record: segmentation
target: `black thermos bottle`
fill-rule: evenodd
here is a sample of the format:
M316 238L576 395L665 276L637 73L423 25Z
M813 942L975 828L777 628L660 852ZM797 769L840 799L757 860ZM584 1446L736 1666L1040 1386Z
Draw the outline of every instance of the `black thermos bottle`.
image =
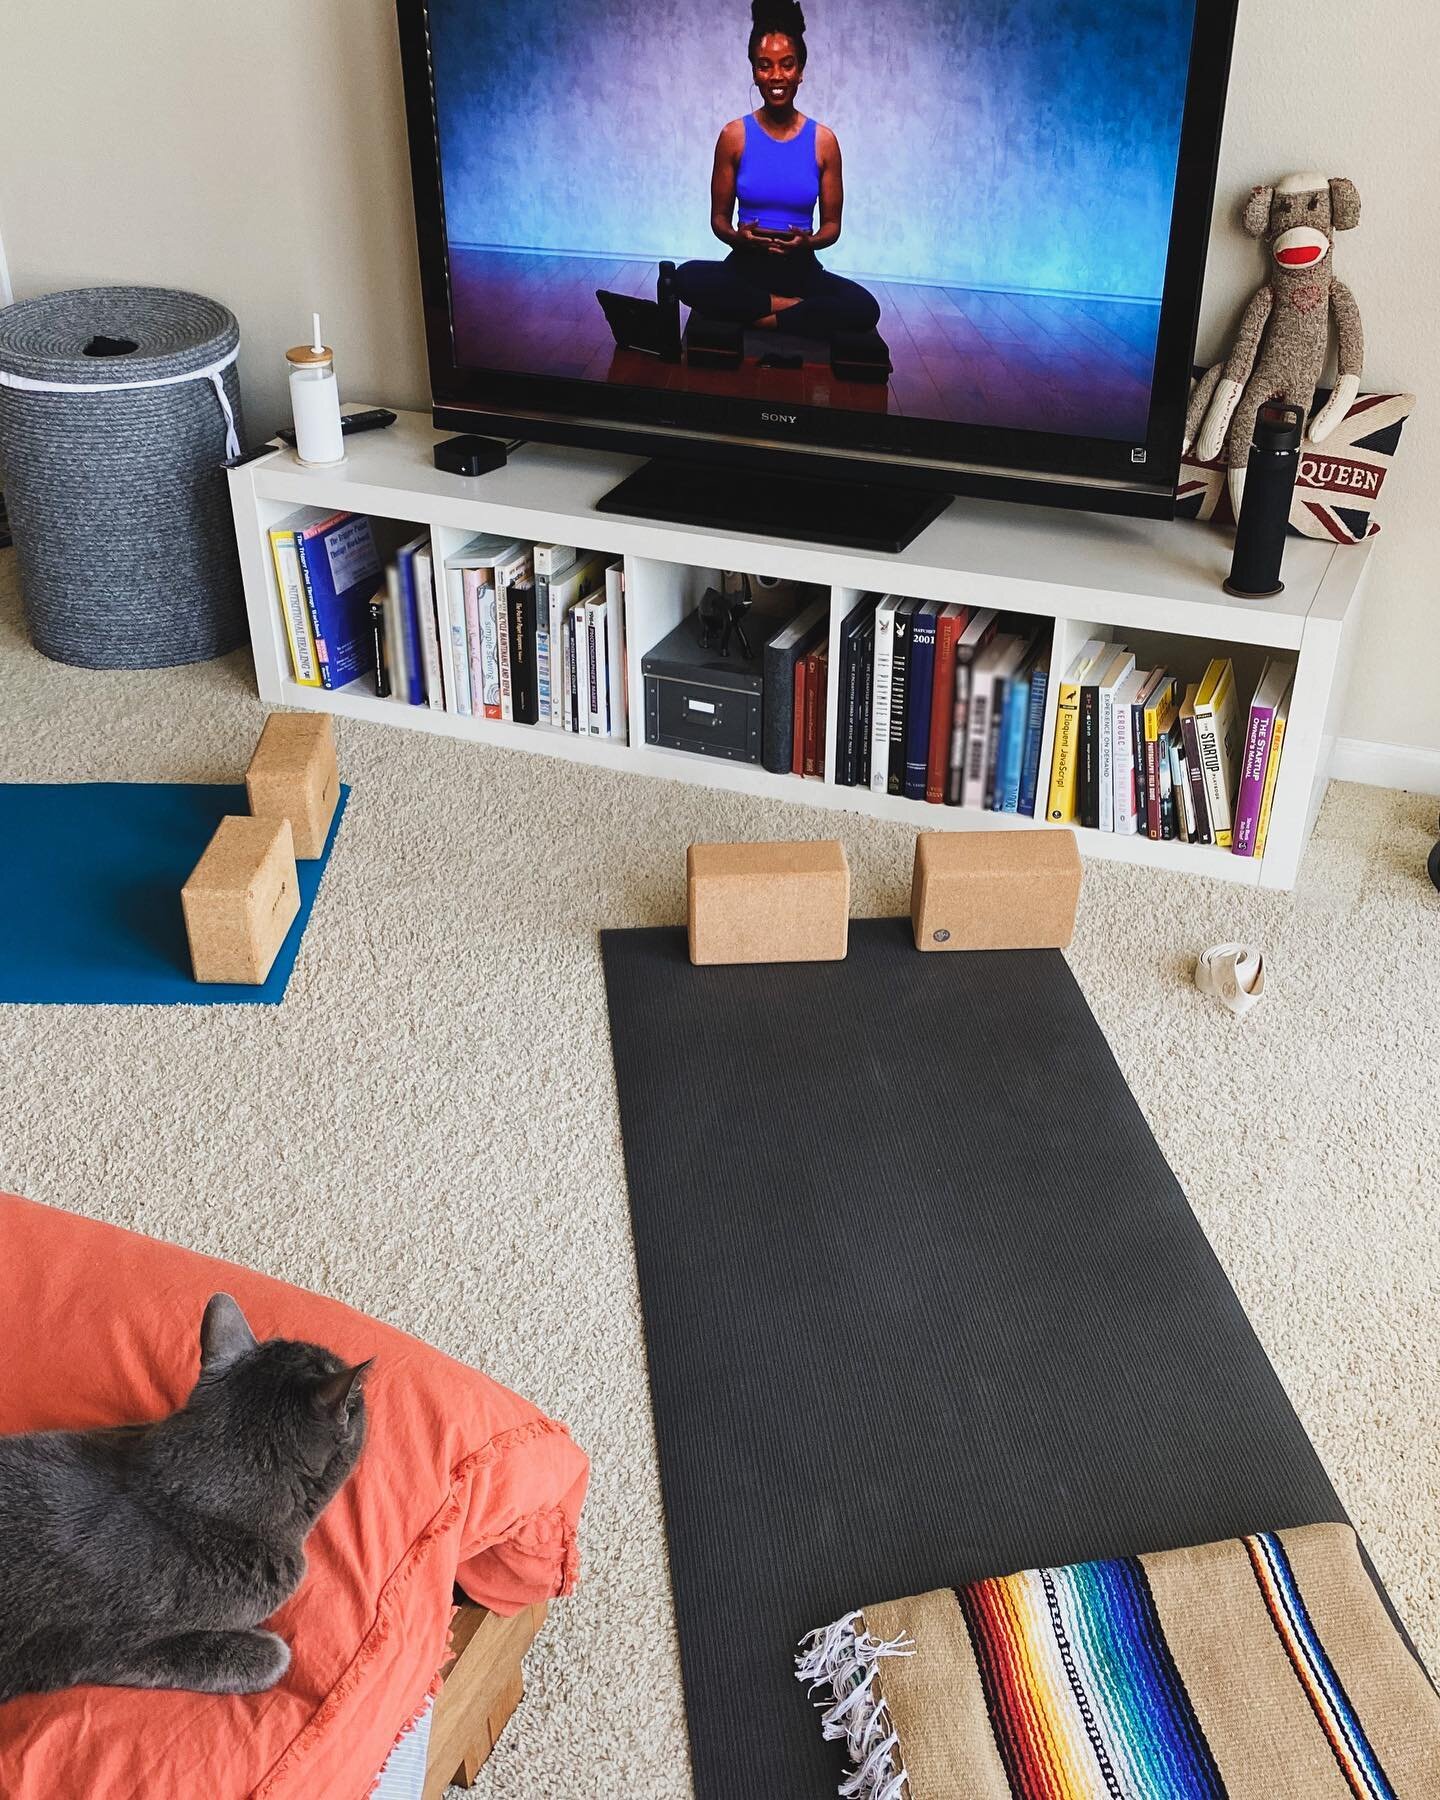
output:
M1293 490L1297 473L1305 418L1299 406L1272 400L1259 409L1249 454L1246 481L1237 528L1230 576L1224 583L1225 591L1240 598L1268 598L1283 591L1280 573Z

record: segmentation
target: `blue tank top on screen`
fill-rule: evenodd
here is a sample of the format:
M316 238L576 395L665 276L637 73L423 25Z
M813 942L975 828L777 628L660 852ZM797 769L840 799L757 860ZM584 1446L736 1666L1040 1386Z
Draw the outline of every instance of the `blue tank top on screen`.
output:
M765 131L752 113L745 118L745 141L737 172L738 215L740 223L754 223L773 230L811 230L819 197L820 178L816 149L816 123L808 117L795 139L779 142Z

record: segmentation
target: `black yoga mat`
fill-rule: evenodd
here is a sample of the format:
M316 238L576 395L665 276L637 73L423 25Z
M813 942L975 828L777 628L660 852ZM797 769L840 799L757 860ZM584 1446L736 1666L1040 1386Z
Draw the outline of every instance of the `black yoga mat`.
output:
M843 1747L826 1743L790 1660L799 1637L855 1606L1042 1564L1129 1554L1345 1517L1335 1492L1059 952L919 955L904 920L853 924L848 960L834 964L692 969L683 930L605 932L603 950L696 1788L701 1800L822 1800L836 1789Z

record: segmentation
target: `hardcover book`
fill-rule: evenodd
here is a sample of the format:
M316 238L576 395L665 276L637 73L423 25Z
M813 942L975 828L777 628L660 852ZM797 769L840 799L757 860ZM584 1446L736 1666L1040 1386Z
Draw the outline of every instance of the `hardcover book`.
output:
M1222 848L1231 848L1233 808L1239 755L1241 750L1239 704L1233 662L1228 658L1212 659L1202 680L1195 704L1196 729L1204 772L1208 811L1215 843Z
M946 805L961 805L965 799L965 761L968 742L969 704L975 658L988 646L998 627L998 613L992 609L980 609L971 613L956 642L956 660L945 796Z
M871 691L869 784L872 791L887 792L888 772L890 708L892 685L895 614L902 601L899 596L890 593L879 603L875 618L875 637Z
M921 603L912 597L901 601L894 614L890 714L888 737L886 793L901 795L904 785L907 715L907 683L910 659L910 641L913 618Z
M1209 821L1208 809L1195 715L1195 700L1199 690L1198 682L1187 685L1180 709L1179 721L1183 740L1186 774L1190 792L1190 814L1192 821L1191 841L1207 846L1214 841Z
M1267 658L1251 704L1233 821L1232 853L1249 857L1256 854L1259 821L1271 750L1275 718L1278 708L1294 677L1295 663Z
M1113 832L1115 828L1115 700L1117 692L1135 671L1134 653L1122 648L1110 659L1097 683L1096 820L1098 829Z
M1293 683L1278 702L1274 719L1256 838L1255 855L1264 856L1271 814L1281 760L1289 707L1293 688Z
M912 619L905 724L905 772L902 792L906 798L923 801L926 790L935 650L940 602L927 601L917 608Z
M1081 687L1092 666L1109 649L1108 640L1091 639L1076 654L1069 669L1058 684L1055 734L1046 816L1053 823L1073 823L1076 816L1077 779L1079 744L1079 712Z
M969 610L957 604L948 604L941 607L937 617L924 798L930 804L944 803L949 759L950 738L953 721L957 642L969 618Z
M1023 756L1022 777L1017 809L1023 816L1034 818L1038 799L1039 774L1044 735L1051 652L1048 647L1042 651L1031 672L1030 683L1030 698Z
M871 593L864 596L842 620L839 633L838 701L836 781L838 785L855 786L858 780L862 718L860 653L866 628L871 625L880 596Z

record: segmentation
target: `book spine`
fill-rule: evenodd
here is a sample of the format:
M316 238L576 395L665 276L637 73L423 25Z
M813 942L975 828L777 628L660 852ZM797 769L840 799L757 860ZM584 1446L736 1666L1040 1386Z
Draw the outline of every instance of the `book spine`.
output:
M306 544L302 533L296 532L294 538L306 608L314 643L321 685L329 692L335 685L322 623L316 602L313 578L308 559Z
M856 777L856 785L866 789L870 786L872 684L876 629L873 616L863 633L859 659L859 689L860 719Z
M1134 835L1136 830L1136 790L1132 725L1132 706L1128 703L1116 704L1112 698L1111 719L1112 749L1111 753L1112 773L1112 829L1116 835Z
M382 698L388 697L390 692L385 615L385 596L383 588L371 596L367 603L367 610L374 662L374 683L376 696Z
M805 659L804 746L803 771L806 776L814 777L817 773L818 675L818 648L808 653Z
M842 637L838 698L841 711L838 723L836 780L838 785L856 786L860 716L858 633L852 632Z
M549 569L550 557L545 546L538 546L533 555L533 577L535 596L536 695L540 714L536 722L550 722L552 692L550 641L550 602L551 580Z
M956 644L960 621L959 616L942 614L937 621L924 800L930 804L944 804L949 766L950 731L953 718L956 669Z
M1224 722L1216 705L1202 709L1196 705L1196 725L1204 772L1208 814L1215 843L1222 848L1230 848L1232 841L1232 818L1226 766L1228 759L1221 739ZM1223 686L1217 690L1217 698L1225 691Z
M1183 715L1180 721L1185 758L1187 782L1190 790L1191 814L1195 824L1191 835L1195 842L1206 845L1212 844L1213 836L1209 821L1203 768L1200 757L1198 731L1193 713Z
M987 736L986 751L984 805L986 810L999 810L999 791L1003 777L1002 764L1005 713L1012 684L1009 679L997 675L991 691L989 728Z
M1058 684L1055 732L1050 787L1046 811L1047 820L1057 823L1072 823L1075 818L1076 783L1079 723L1080 684L1063 680Z
M897 613L895 623L892 668L886 792L893 795L902 795L904 786L907 715L907 693L913 616Z
M1150 839L1159 841L1162 835L1163 806L1158 747L1158 739L1147 730L1144 741L1144 764L1146 772L1147 805L1146 834Z
M440 645L430 553L421 550L412 558L412 574L423 659L425 696L426 703L431 710L445 710L447 697L443 680Z
M536 598L533 583L521 582L511 585L507 593L512 679L512 715L515 723L533 724L538 722L538 666L535 634Z
M1174 795L1167 739L1160 737L1155 742L1157 765L1158 791L1160 799L1160 822L1159 837L1163 840L1173 840L1177 834L1175 822Z
M507 721L513 720L513 681L510 660L509 626L509 589L512 576L498 568L493 572L496 595L497 626L496 643L500 717Z
M1082 686L1080 716L1080 742L1077 807L1081 826L1099 829L1100 735L1099 691L1096 685Z
M917 613L912 623L905 733L905 772L902 792L906 798L923 801L926 791L937 620L933 613Z
M1114 686L1108 686L1099 690L1097 697L1097 825L1100 830L1114 833L1115 829L1115 771Z
M465 586L461 569L445 570L445 584L448 600L448 619L451 647L450 659L457 714L466 717L472 716L472 701Z
M983 808L985 803L987 762L990 739L990 719L995 687L993 672L972 667L967 722L967 737L962 804L975 808Z
M877 613L875 625L874 667L871 688L870 722L869 783L872 792L887 792L890 712L893 667L894 613L893 605Z
M1030 680L1021 678L1007 684L1007 702L1004 726L1003 775L997 789L996 811L1018 814L1022 777L1022 770L1029 712Z
M581 729L579 721L580 691L579 656L583 633L581 627L581 607L578 602L568 607L565 618L565 643L564 652L566 668L564 729L577 735Z
M959 806L964 801L965 760L968 743L968 726L970 697L973 685L973 671L968 653L962 654L957 650L945 796L946 805Z
M289 647L293 678L301 686L320 687L322 683L312 626L301 571L300 553L296 533L273 529L269 534L282 618Z
M407 680L406 699L410 705L425 705L425 674L414 568L415 552L402 552L397 557L402 601L401 619Z
M1249 858L1254 855L1274 718L1274 708L1251 705L1232 829L1231 853Z
M612 739L628 741L628 690L625 639L625 578L623 565L616 564L607 571L607 602L605 618L605 642L608 706L607 720L608 734Z
M822 642L817 653L816 682L816 778L823 780L826 772L827 762L829 691L829 653L828 642Z
M609 708L606 619L608 614L608 601L596 601L590 606L587 620L591 661L591 736L609 737Z
M1016 810L1023 816L1034 818L1036 809L1045 717L1045 705L1048 689L1048 671L1042 667L1032 672L1024 748L1021 781Z
M1137 834L1144 834L1147 830L1149 791L1145 752L1144 710L1138 699L1131 709L1132 760L1134 768L1136 827Z
M807 657L802 653L795 658L793 678L791 773L803 776L805 753L805 707L808 684Z
M1268 835L1274 795L1277 783L1286 726L1286 713L1277 710L1273 725L1259 816L1257 825L1254 855L1263 856Z
M1180 840L1188 843L1192 836L1192 817L1190 811L1188 776L1184 768L1183 739L1178 726L1172 728L1166 747L1170 773L1172 800L1172 814L1175 825L1175 834Z

